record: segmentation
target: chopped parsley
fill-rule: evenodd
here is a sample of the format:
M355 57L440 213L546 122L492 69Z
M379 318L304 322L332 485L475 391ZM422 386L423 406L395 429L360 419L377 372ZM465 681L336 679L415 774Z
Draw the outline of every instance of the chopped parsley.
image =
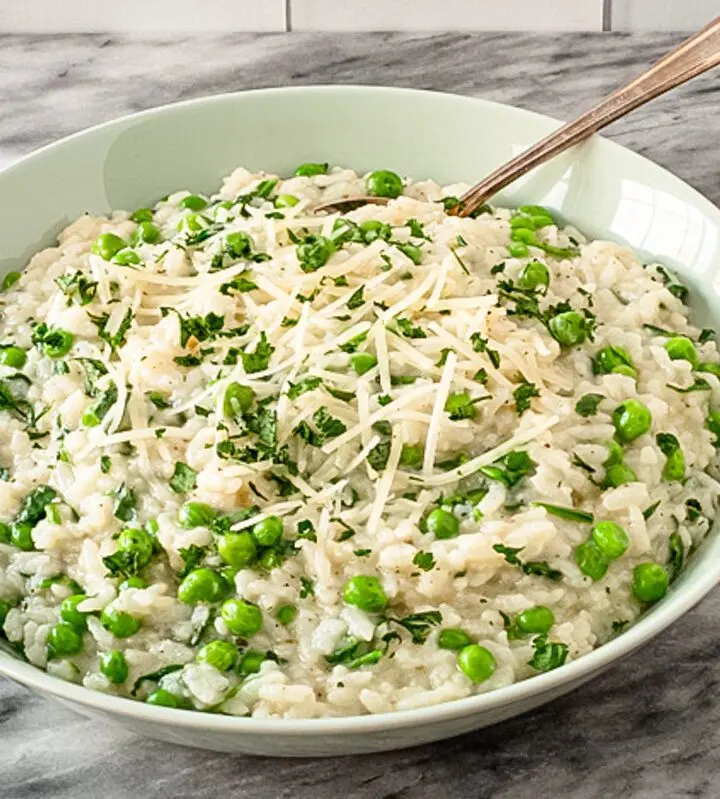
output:
M528 382L524 382L514 390L513 395L515 402L515 409L519 417L522 416L524 412L530 409L532 398L539 397L540 393L536 386L532 383Z
M98 283L90 280L79 271L72 271L55 278L55 282L64 295L68 297L68 304L72 303L76 297L81 306L87 305L93 301L96 295Z
M364 294L364 286L361 286L352 294L346 304L346 307L351 310L356 309L360 307L365 303Z
M668 570L670 582L676 580L682 570L685 559L685 548L683 544L681 536L677 533L673 533L669 538L668 545Z
M169 485L172 490L177 493L186 493L195 488L196 484L197 472L180 460L175 463L174 471L169 481Z
M304 420L295 428L294 433L312 446L316 447L320 447L324 445L328 439L336 437L346 431L346 425L340 420L334 417L330 414L324 405L314 413L312 418L316 429L314 431Z
M178 553L185 564L178 573L178 578L181 580L200 565L208 552L209 547L202 547L192 544L187 548L183 548L179 549Z
M390 441L382 441L375 446L368 454L367 458L368 462L373 469L378 472L385 469L389 457L391 446Z
M292 400L296 399L303 394L314 390L323 383L321 378L314 376L308 376L295 383L289 383L290 387L287 392L287 396Z
M433 627L442 623L442 614L438 611L429 611L412 614L400 619L389 619L407 630L411 635L412 642L416 644L420 644L424 643Z
M533 641L534 654L528 665L540 672L548 672L561 666L566 662L569 648L567 644L555 642L548 642L546 635L541 635L536 637Z
M246 351L241 354L243 366L246 373L255 373L267 369L269 364L270 358L275 349L272 345L268 343L265 333L261 332L260 339L254 351L250 352Z
M124 522L131 522L137 518L136 507L137 501L135 493L123 483L113 494L115 501L114 513L115 517Z
M418 551L415 555L412 562L423 571L428 571L434 568L436 564L433 554L429 552Z
M581 523L592 523L594 520L594 516L592 513L572 508L536 501L531 504L542 507L550 514L568 521L573 521Z
M504 483L508 488L512 488L524 477L534 474L536 465L532 460L526 451L513 451L494 462L494 464L480 467L479 472L489 479L496 480Z
M597 414L600 402L604 399L603 395L595 393L590 393L583 396L576 402L575 407L576 413L583 417L589 417Z
M104 341L109 344L113 352L125 344L126 339L126 335L130 328L134 318L134 314L131 308L128 308L120 323L114 333L109 333L107 328L110 316L107 312L97 316L88 313L90 320L96 325L98 332L98 336Z
M542 576L554 581L562 579L562 572L549 566L548 562L532 561L522 562L517 556L525 547L516 548L508 547L501 544L495 544L493 550L504 556L507 563L516 566L526 575Z
M498 351L488 348L489 341L478 332L471 333L470 340L474 351L480 353L485 353L494 367L499 368L501 360Z
M396 321L397 326L401 334L405 337L413 339L423 339L428 336L422 328L418 326L414 326L410 320L406 318L397 318Z
M179 324L180 340L180 344L183 348L188 346L191 338L198 342L211 341L215 339L223 328L224 322L224 317L212 312L203 317L199 316L193 317L186 317L176 310L172 308L163 307L160 309L163 317L165 317L172 312L177 315Z

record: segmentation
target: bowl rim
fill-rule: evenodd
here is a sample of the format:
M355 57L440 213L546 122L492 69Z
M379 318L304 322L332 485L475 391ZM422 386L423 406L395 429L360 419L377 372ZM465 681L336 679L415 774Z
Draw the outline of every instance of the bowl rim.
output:
M639 619L629 630L589 653L553 671L483 693L434 705L375 714L299 719L242 717L161 707L101 692L61 679L30 663L18 660L0 650L0 674L64 701L102 712L157 724L214 732L295 736L321 736L333 734L359 734L435 724L479 714L548 694L550 699L588 679L614 662L630 654L661 632L692 608L720 581L719 561L715 568L674 590L672 594ZM265 88L217 94L163 105L108 120L50 143L0 169L0 179L57 150L61 150L78 139L100 134L133 121L150 118L188 107L223 102L232 103L254 95L340 94L367 93L415 96L420 101L436 101L486 107L492 112L514 115L550 129L562 123L553 117L488 99L431 90L354 84L328 84ZM596 134L592 139L594 145L663 173L690 195L720 225L720 210L697 190L658 164L626 147Z

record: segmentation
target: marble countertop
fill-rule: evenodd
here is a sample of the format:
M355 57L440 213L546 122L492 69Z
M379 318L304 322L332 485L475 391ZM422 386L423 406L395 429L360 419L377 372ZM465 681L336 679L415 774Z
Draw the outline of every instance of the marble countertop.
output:
M84 718L7 680L0 679L0 796L10 799L33 797L72 799L143 797L330 797L427 798L440 796L527 799L550 797L665 799L720 796L720 652L720 592L715 591L668 633L587 686L528 715L464 737L411 750L359 758L285 761L227 756L150 741ZM381 34L262 35L235 35L194 38L119 38L107 36L0 36L0 166L48 142L113 117L187 98L260 86L324 83L360 83L420 87L485 97L567 119L666 51L677 38L669 34L559 34L555 35L465 34L421 35ZM720 205L720 82L716 71L641 110L613 127L609 136L667 167Z

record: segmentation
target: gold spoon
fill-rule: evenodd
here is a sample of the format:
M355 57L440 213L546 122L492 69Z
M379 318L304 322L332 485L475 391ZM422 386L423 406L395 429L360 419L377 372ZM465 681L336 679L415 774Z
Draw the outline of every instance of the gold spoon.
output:
M499 168L468 190L460 199L459 205L447 212L451 215L467 216L506 186L544 162L588 138L593 134L647 102L720 64L720 16L686 40L631 82L618 89L573 121L564 125ZM386 205L391 198L368 196L360 196L317 205L314 210L320 212L343 212L367 203Z

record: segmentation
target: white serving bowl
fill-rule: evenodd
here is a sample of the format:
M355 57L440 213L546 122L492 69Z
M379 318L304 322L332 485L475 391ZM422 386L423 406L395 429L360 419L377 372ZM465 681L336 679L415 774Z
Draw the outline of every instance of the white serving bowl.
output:
M445 94L383 88L337 86L260 90L181 103L113 121L48 146L0 173L0 274L23 267L36 250L51 245L61 228L86 211L98 214L152 204L161 196L181 188L210 192L236 165L288 174L299 162L326 161L363 171L385 167L415 178L431 177L442 183L475 181L556 127L555 120L507 106ZM690 564L666 597L627 632L595 651L559 669L492 692L428 708L371 716L310 720L239 718L164 708L97 693L52 676L0 649L0 672L88 714L156 738L217 750L281 756L339 755L400 748L449 737L512 717L568 692L643 645L697 603L720 580L720 538L713 532L690 560ZM700 322L720 319L720 211L686 184L652 162L599 137L530 174L495 200L501 204L537 203L548 206L590 236L620 240L670 266L689 287Z

